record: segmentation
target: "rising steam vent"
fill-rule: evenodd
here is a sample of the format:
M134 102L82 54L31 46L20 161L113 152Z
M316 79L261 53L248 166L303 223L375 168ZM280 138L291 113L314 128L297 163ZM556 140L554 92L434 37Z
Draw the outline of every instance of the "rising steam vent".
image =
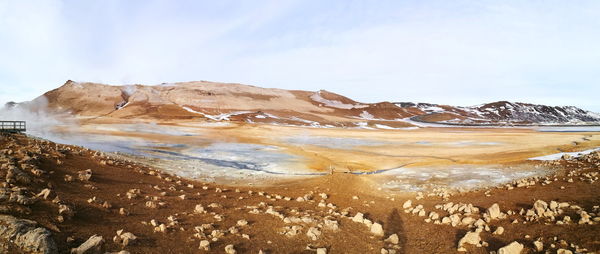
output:
M115 110L118 110L125 107L129 103L129 99L132 94L135 93L136 89L136 87L132 85L128 85L130 86L123 86L123 88L121 90L121 96L123 100L115 106Z

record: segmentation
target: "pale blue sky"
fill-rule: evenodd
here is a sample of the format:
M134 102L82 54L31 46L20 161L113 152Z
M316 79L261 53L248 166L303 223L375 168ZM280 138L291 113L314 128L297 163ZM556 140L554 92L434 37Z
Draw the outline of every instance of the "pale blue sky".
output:
M242 83L266 87L309 90L324 89L337 92L363 102L388 101L413 101L465 105L471 105L498 100L520 101L553 105L573 105L600 112L600 1L290 1L107 1L56 1L0 0L0 102L30 100L46 91L60 86L68 79L116 84L134 83L151 84L180 81L205 80Z

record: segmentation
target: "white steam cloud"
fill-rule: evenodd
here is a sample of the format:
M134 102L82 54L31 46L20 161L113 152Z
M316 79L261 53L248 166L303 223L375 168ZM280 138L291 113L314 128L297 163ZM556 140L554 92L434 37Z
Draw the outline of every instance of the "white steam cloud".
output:
M26 125L27 129L26 133L30 135L53 140L59 136L59 129L71 127L76 125L74 120L64 115L53 113L48 109L48 101L45 96L41 96L31 101L19 103L8 103L0 108L0 121L26 121Z
M122 90L122 92L126 94L128 96L130 96L135 93L137 89L135 85L126 85L124 86L123 86L121 90Z

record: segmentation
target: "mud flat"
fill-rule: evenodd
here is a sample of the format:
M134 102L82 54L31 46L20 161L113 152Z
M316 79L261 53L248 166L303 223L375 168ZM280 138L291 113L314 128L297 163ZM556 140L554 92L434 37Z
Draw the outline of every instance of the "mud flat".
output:
M523 177L553 173L551 169L537 168L518 164L528 165L528 159L555 154L583 151L600 147L600 135L583 127L583 132L539 131L534 128L467 128L463 127L421 128L406 130L368 130L352 128L314 128L235 123L223 121L217 122L204 122L182 121L175 123L150 124L142 122L104 121L98 122L89 122L78 127L55 131L50 139L57 142L78 145L106 152L117 152L128 159L143 163L183 177L217 183L262 185L306 177L320 176L331 172L361 174L384 174L376 182L384 187L399 190L421 190L432 187L475 188L507 183Z
M536 177L543 177L554 172L551 168L529 165L510 166L502 165L455 165L452 166L414 167L400 168L387 170L377 175L372 175L372 179L377 181L382 187L391 190L409 192L428 191L437 188L444 188L449 190L464 191L501 185L522 179Z

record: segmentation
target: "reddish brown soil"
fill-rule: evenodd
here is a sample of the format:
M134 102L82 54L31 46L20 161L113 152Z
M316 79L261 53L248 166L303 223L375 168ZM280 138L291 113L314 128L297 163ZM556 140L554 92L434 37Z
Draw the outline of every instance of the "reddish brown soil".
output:
M28 186L33 194L50 185L53 192L49 200L40 200L30 207L30 214L14 213L16 217L29 218L54 231L53 235L62 252L66 253L94 234L102 235L106 241L104 247L105 251L117 251L122 248L111 240L119 229L134 233L140 240L124 248L132 253L202 253L198 249L199 239L194 237L194 227L206 223L214 223L216 228L225 230L241 219L248 220L249 226L240 228L240 233L249 234L250 240L229 233L210 246L217 253L222 253L226 244L233 244L239 253L256 253L261 250L271 253L315 253L306 249L307 245L327 248L329 253L379 253L384 244L381 237L374 237L365 226L346 219L339 219L340 230L336 232L325 231L319 240L312 241L303 233L291 238L279 234L280 229L286 225L281 219L264 213L250 214L243 206L264 203L278 207L285 214L294 209L308 212L316 216L325 216L327 209L317 207L317 202L297 202L292 200L313 191L317 201L318 193L326 193L329 197L326 201L335 204L340 211L351 206L350 215L361 212L371 219L382 224L387 236L395 232L400 236L399 253L456 253L457 241L467 232L468 228L424 223L424 217L403 213L402 204L410 197L414 204L422 204L427 211L432 211L434 205L447 202L435 196L416 201L412 195L379 191L361 176L338 174L287 183L265 188L222 186L181 179L160 173L161 178L149 174L152 169L122 161L103 164L112 159L94 155L94 151L32 140L23 136L0 138L0 147L17 151L13 156L19 159L20 154L36 155L32 149L36 145L44 149L35 163L49 174L40 176L37 183ZM482 190L452 196L449 201L475 204L483 211L493 203L498 203L502 210L529 208L536 199L565 201L579 205L587 211L600 204L600 184L581 181L566 182L560 174L577 168L585 172L599 172L598 161L586 162L561 162L558 180L544 187L539 184L527 188L503 189L491 189L491 196L486 197ZM482 238L491 245L486 248L468 247L470 253L487 253L516 240L524 244L528 253L533 253L531 242L542 236L547 247L555 236L593 251L600 251L600 227L596 225L549 225L539 222L512 224L506 221L492 222L493 226L502 225L506 231L500 236L482 233ZM165 233L155 233L152 226L141 223L153 219L165 224L169 215L176 215L180 224ZM51 201L56 195L75 210L75 216L61 223L57 221L57 205ZM219 203L223 208L206 208L209 212L213 211L224 216L223 221L216 222L211 214L193 214L195 204L203 204L205 208L211 203ZM90 182L77 180L64 182L66 173L77 178L77 171L90 169L94 172ZM146 196L159 198L166 203L165 207L154 209L145 207ZM260 191L292 197L291 201L271 199L255 194ZM134 187L141 190L140 197L129 200L124 194ZM122 206L132 214L124 217L117 212ZM108 209L101 206L102 201L108 201L113 207ZM101 202L92 204L86 201L93 197ZM224 189L222 193L215 192L216 188ZM187 195L185 200L178 198L183 194ZM71 243L66 240L70 237L75 238ZM255 191L253 195L248 194L249 190ZM193 184L193 189L185 186ZM200 187L207 186L207 191Z

